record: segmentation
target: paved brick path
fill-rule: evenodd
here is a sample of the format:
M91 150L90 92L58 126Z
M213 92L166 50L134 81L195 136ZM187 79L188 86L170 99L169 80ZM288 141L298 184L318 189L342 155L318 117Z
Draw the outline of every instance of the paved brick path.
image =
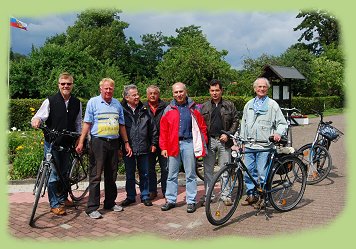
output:
M179 191L178 206L166 212L161 212L160 207L164 202L162 198L155 200L152 207L146 207L137 200L136 204L125 208L124 212L118 213L102 211L104 218L99 220L91 220L84 213L85 204L80 204L78 209L72 208L68 209L68 214L64 217L58 217L50 214L47 198L42 198L37 210L35 227L29 227L28 220L32 206L33 197L31 193L11 191L13 187L9 186L9 218L8 223L9 233L16 238L26 238L35 240L82 239L115 238L119 237L145 234L152 235L171 240L189 240L199 238L215 238L224 235L236 235L248 237L259 237L295 233L313 228L325 227L337 218L345 206L346 180L347 171L346 166L345 137L343 136L336 144L332 144L331 151L333 162L333 167L327 179L316 185L309 185L300 204L290 212L280 213L269 208L271 219L266 220L263 213L255 217L255 210L250 207L239 206L231 220L221 227L212 226L206 219L204 207L199 207L195 213L189 215L186 211L184 186L180 186ZM294 144L298 149L301 145L312 141L318 119L310 119L311 125L293 127ZM341 130L345 131L345 119L344 114L325 118L333 121L335 126ZM121 202L125 197L125 190L120 186L117 202ZM200 183L198 191L198 200L203 194L203 187Z

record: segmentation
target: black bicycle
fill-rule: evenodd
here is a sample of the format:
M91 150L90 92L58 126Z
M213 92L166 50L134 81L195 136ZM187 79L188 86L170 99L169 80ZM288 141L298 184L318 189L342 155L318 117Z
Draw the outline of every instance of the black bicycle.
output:
M320 119L314 138L313 142L304 145L298 149L299 157L307 166L307 171L308 175L307 180L307 184L315 184L320 182L327 177L332 167L332 158L329 152L331 142L337 142L343 133L339 130L331 125L332 121L325 122L323 119L323 112L313 110Z
M207 199L211 202L207 202L205 208L207 218L211 224L218 226L223 224L229 220L236 210L243 193L243 188L244 184L243 177L243 172L246 172L256 187L259 197L259 202L257 214L264 208L266 220L268 219L267 208L270 204L278 211L288 211L292 209L299 203L303 196L306 185L306 168L302 161L293 153L287 154L278 154L280 146L284 145L288 142L285 138L279 142L274 142L272 137L269 142L274 144L273 148L264 150L270 152L266 167L266 179L265 183L261 185L253 179L242 159L243 155L247 153L243 151L241 144L261 142L251 139L247 141L238 136L223 132L233 139L235 143L240 145L238 150L233 152L234 162L226 165L213 177L213 184L208 188Z
M88 177L89 159L88 150L88 146L85 146L83 153L79 155L76 151L74 143L69 147L56 146L56 141L61 138L68 136L75 141L80 135L79 133L66 131L59 131L51 130L47 127L42 125L39 127L48 138L50 143L49 149L40 164L37 174L33 190L33 193L35 197L30 218L28 223L32 226L34 222L34 219L40 197L44 196L52 169L55 169L58 174L62 188L62 191L67 191L74 202L81 201L88 191L88 184L86 180ZM71 153L71 168L68 176L63 176L63 175L53 159L52 150L61 151L66 151ZM68 181L64 180L68 178Z

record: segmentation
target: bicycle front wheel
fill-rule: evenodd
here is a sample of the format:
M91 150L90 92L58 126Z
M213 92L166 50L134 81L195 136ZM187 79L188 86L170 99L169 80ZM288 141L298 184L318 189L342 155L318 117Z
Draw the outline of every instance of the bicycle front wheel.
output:
M320 182L327 177L331 169L332 165L332 159L329 152L325 147L318 145L314 145L313 147L311 143L303 146L298 150L299 155L298 156L303 162L307 167L307 184L312 185Z
M90 166L89 159L89 155L88 153L84 153L78 157L74 157L73 162L72 160L72 165L69 176L69 185L70 183L69 194L73 201L78 201L82 200L87 193L89 188L89 182L88 171Z
M228 221L235 211L237 207L242 195L243 183L243 179L241 170L239 170L235 164L228 164L221 168L218 172L214 177L211 185L208 190L205 203L205 210L208 221L212 224L216 226L221 225Z
M288 211L292 209L299 203L303 196L305 190L306 184L306 169L304 164L298 157L294 156L284 156L274 163L273 167L269 176L267 183L267 191L269 200L274 208L279 211Z
M34 193L35 197L32 209L31 215L29 221L29 225L32 226L33 224L36 211L38 205L39 199L41 195L45 182L47 182L47 180L49 176L49 165L45 164L42 162L38 171L37 177L34 189Z

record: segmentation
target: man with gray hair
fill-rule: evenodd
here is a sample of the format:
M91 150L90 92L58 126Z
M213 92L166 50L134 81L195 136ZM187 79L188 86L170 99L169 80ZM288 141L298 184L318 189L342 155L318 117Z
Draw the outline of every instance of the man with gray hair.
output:
M154 153L158 146L158 138L156 126L153 118L150 114L148 109L141 102L137 87L134 85L129 85L124 87L124 89L122 105L124 109L124 115L128 138L128 142L132 150L132 156L126 156L125 152L123 157L125 165L126 175L126 185L125 187L127 195L126 199L122 202L121 206L127 206L136 202L135 173L137 166L140 180L140 198L142 203L146 206L152 206L152 203L149 197L149 180L148 176L149 160L149 153Z
M158 146L156 152L149 154L149 185L150 199L152 200L157 197L157 180L156 165L158 161L160 167L161 181L161 189L163 197L165 197L166 185L168 173L167 163L167 159L161 155L161 151ZM154 85L150 85L146 90L147 102L143 103L147 108L153 117L157 128L158 135L159 137L159 133L160 121L164 110L168 104L168 103L160 99L160 89Z
M270 85L269 81L265 78L259 78L253 83L253 87L256 94L256 97L247 102L245 106L244 106L240 135L243 139L252 138L261 141L267 141L264 143L245 144L245 163L248 169L252 174L253 179L262 185L265 181L266 173L266 169L265 167L269 152L262 152L259 150L264 150L270 146L271 146L268 140L271 135L275 141L279 141L286 132L287 128L287 123L277 102L267 96ZM251 205L259 201L257 195L257 191L249 176L245 173L245 179L247 198L240 205ZM261 208L258 204L256 208Z

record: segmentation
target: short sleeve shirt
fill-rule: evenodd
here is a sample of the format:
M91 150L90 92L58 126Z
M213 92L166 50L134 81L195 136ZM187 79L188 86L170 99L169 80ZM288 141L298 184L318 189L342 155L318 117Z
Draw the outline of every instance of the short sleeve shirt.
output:
M92 136L99 137L109 138L114 139L119 137L119 125L125 125L124 118L123 108L117 99L113 98L109 104L100 95L90 99L87 104L86 110L84 118L84 122L87 122L92 124L90 132Z

